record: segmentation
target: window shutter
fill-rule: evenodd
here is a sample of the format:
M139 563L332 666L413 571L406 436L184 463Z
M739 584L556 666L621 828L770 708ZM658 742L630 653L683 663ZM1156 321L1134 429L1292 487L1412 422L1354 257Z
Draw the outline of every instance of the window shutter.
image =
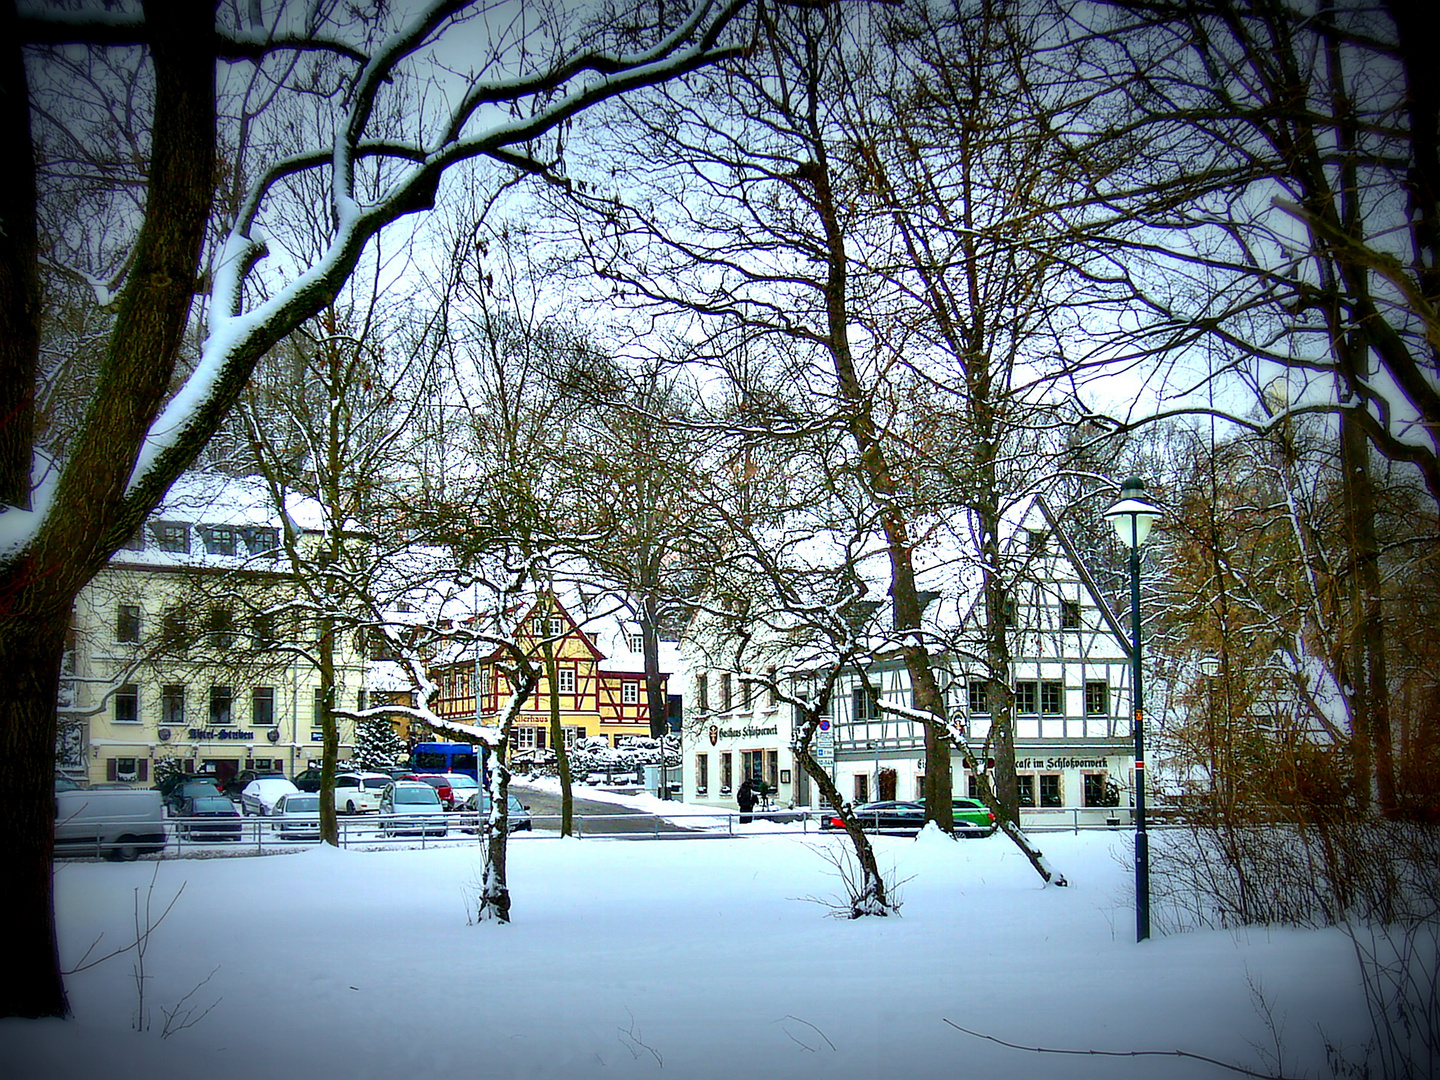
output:
M537 740L536 745L538 749L546 749L547 745L547 730L544 726L537 729Z
M107 781L116 781L117 777L117 764L115 758L107 759L106 770L106 777Z
M140 758L137 762L137 778L139 782L148 782L148 769L149 759Z

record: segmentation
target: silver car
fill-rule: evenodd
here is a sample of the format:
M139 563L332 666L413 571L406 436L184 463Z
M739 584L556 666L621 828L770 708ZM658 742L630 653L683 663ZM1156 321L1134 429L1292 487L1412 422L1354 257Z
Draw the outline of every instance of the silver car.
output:
M436 789L427 783L416 781L394 781L382 791L379 804L380 832L385 836L411 835L446 836L448 832L446 814Z
M285 839L319 839L319 794L297 791L280 795L270 814L273 830L278 837Z

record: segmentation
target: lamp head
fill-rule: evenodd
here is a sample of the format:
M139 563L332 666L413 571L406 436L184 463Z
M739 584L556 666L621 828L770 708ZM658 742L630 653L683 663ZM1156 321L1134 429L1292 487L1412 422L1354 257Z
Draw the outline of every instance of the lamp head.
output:
M1139 477L1133 476L1125 481L1121 489L1121 499L1104 514L1112 523L1122 544L1133 549L1144 543L1154 522L1160 516L1161 510L1144 500L1145 488L1143 481Z

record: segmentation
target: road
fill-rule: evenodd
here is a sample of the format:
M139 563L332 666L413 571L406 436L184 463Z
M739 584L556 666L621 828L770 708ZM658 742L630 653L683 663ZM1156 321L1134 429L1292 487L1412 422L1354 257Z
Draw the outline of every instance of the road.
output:
M576 797L572 802L577 821L577 831L582 835L626 833L641 833L652 834L657 831L661 833L685 833L691 831L659 819L647 812L623 805ZM511 790L521 802L529 807L537 829L559 831L560 795L512 783ZM592 815L619 818L619 820L604 820L592 819ZM585 819L582 823L578 820L583 814Z

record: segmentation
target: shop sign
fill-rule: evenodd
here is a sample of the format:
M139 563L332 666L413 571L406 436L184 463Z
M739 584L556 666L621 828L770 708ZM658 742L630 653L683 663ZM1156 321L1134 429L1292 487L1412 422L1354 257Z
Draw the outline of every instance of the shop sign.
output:
M748 725L740 729L719 729L718 737L731 738L752 738L778 735L778 724L767 727L760 727Z
M188 738L195 741L210 740L251 741L255 740L255 733L251 731L232 729L189 729Z
M1057 757L1043 758L1031 758L1017 759L1015 765L1016 769L1026 770L1033 769L1064 769L1068 768L1089 769L1112 769L1111 759L1104 758Z

